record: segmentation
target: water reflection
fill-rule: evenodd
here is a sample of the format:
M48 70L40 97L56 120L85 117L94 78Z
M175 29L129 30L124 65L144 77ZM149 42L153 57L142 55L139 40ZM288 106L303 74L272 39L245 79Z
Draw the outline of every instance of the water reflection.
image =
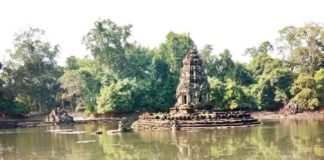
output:
M0 159L98 159L180 159L184 160L205 159L267 159L271 160L278 159L324 159L324 121L306 120L283 120L279 121L265 121L263 125L258 127L222 129L196 131L142 131L130 133L111 135L104 134L99 136L91 135L92 132L98 130L104 131L117 128L117 124L93 124L70 126L57 126L46 128L38 128L7 130L0 130L0 153ZM60 134L46 131L55 129L73 129L77 131L84 131L87 133L68 135ZM75 142L88 140L95 140L95 143L87 143L81 144ZM6 135L1 133L8 132Z

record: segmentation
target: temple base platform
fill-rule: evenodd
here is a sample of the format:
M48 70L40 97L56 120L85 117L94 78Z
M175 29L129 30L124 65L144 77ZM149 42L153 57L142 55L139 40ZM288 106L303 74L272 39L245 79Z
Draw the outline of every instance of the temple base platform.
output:
M257 119L253 118L249 112L241 111L228 111L226 112L213 112L209 113L203 112L197 112L188 114L182 113L176 113L170 114L172 113L160 114L152 114L146 113L139 116L139 119L132 124L131 128L135 130L179 130L198 129L219 128L230 127L249 126L253 126L261 124Z

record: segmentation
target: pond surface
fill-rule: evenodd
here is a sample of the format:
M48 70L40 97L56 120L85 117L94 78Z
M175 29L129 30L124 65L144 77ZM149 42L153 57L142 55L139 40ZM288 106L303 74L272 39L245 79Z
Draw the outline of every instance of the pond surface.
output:
M4 129L0 130L0 160L5 159L41 160L52 159L82 160L99 159L146 159L150 160L159 159L181 159L185 160L190 159L196 160L207 159L244 159L259 160L266 159L270 160L283 159L295 159L306 160L324 159L324 121L314 120L282 120L278 121L263 121L263 125L255 127L219 129L194 131L143 131L111 135L104 133L108 130L117 128L117 123L103 123L68 126L55 126L39 128L11 129ZM93 135L89 133L99 130L104 131L103 135ZM70 132L72 130L78 132Z

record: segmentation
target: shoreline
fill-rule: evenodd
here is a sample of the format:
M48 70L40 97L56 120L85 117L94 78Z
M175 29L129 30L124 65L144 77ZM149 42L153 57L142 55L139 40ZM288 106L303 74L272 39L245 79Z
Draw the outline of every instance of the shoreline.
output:
M62 124L51 122L47 122L44 120L39 120L21 119L4 120L0 120L0 129L9 129L20 128L39 127L49 126L62 125L70 125L79 124L92 123L105 122L109 122L118 121L122 118L114 117L112 118L105 118L87 119L79 119L74 121L74 123L68 124Z
M251 112L251 116L259 120L272 120L291 119L295 119L304 120L309 119L320 120L324 120L324 111L307 112L299 113L292 115L284 115L274 111L254 111L256 112ZM56 125L65 125L63 124L58 124L51 122L46 122L45 119L45 115L37 115L39 116L34 116L29 118L21 119L14 119L8 118L4 119L0 119L0 129L20 128L39 127L49 126ZM101 122L109 122L118 121L123 117L127 117L127 118L132 120L136 120L138 116L134 115L136 114L132 114L121 116L99 117L85 116L84 114L76 113L71 113L71 114L74 118L74 124L96 123Z
M291 114L285 115L286 114L281 114L277 111L256 111L251 113L251 116L257 119L264 120L272 120L289 119L311 119L324 120L324 111L304 112L295 114Z

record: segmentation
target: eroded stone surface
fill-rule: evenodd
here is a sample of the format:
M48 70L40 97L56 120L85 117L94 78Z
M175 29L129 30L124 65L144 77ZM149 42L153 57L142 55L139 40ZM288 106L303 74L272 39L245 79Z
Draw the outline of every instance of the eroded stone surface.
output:
M48 115L46 120L47 122L51 122L63 124L67 124L74 123L74 120L72 116L68 115L67 111L61 108L56 108L54 109L53 109L49 115Z
M286 106L279 110L281 111L279 113L283 115L290 115L295 114L303 112L302 111L301 107L297 104L293 102L289 102Z
M178 85L176 93L177 101L174 108L171 108L171 111L178 112L187 113L191 113L195 110L206 109L210 109L209 98L209 85L207 76L204 70L203 60L201 58L196 49L192 49L188 53L183 60L183 66L180 77L180 82Z
M158 129L170 129L174 130L181 129L191 129L198 128L196 129L210 128L214 128L230 126L249 126L256 125L260 123L257 119L253 118L249 112L241 111L230 111L226 112L214 112L206 113L198 112L190 114L148 114L144 114L139 117L139 120L133 123L132 128L137 129L153 130ZM177 122L173 127L175 121ZM176 129L172 128L176 127Z

